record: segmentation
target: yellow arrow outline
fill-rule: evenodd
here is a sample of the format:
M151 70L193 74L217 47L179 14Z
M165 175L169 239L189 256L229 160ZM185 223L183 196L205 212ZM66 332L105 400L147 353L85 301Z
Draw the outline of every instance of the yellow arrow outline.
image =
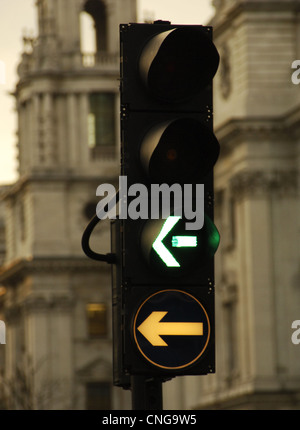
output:
M138 329L143 336L154 346L168 346L166 342L160 336L203 336L203 322L161 322L161 319L169 312L165 311L153 311L140 325L137 329Z

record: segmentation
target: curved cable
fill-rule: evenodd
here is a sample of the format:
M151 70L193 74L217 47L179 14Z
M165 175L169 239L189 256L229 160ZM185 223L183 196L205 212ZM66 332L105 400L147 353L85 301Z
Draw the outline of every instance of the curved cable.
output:
M82 236L81 244L84 252L89 258L99 261L104 261L110 264L115 263L116 259L116 255L112 253L102 254L96 252L91 249L89 243L91 235L94 229L98 223L102 220L102 216L112 209L112 202L116 205L119 200L119 190L115 195L102 209L99 214L97 212L87 226Z

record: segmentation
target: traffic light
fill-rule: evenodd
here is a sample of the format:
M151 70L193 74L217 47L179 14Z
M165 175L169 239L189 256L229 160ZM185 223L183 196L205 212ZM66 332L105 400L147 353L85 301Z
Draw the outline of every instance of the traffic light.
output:
M212 81L219 65L219 55L212 41L212 28L198 25L174 25L164 21L157 21L152 24L122 24L120 28L121 78L120 83L121 105L121 177L126 179L126 188L120 190L120 208L126 208L112 224L112 249L117 255L117 264L113 270L114 359L115 385L128 386L128 376L137 374L160 376L167 379L176 375L191 374L205 374L214 372L214 256L220 241L219 233L213 222L213 168L219 156L219 144L213 132Z

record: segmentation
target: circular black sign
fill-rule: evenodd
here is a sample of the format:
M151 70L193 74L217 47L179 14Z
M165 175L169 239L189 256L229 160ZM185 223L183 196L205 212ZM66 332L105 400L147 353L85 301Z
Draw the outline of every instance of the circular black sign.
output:
M211 329L209 318L205 309L198 299L186 292L179 290L171 289L157 292L147 298L140 306L134 318L133 328L134 338L137 346L142 355L152 364L161 368L172 370L185 368L198 360L205 350L209 342Z

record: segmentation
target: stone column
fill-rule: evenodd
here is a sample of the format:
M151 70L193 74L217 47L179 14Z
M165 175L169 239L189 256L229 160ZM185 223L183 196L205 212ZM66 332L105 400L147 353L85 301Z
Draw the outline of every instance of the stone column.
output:
M80 121L79 143L79 158L80 156L79 162L84 166L88 166L89 160L88 136L88 131L87 127L88 121L89 101L89 97L88 93L81 93L79 96L79 111L78 120Z
M68 157L70 167L74 167L77 165L78 149L77 142L78 144L78 135L77 130L78 120L76 105L76 97L74 93L67 94L67 122L68 132L67 137L68 141L66 143L69 152Z

